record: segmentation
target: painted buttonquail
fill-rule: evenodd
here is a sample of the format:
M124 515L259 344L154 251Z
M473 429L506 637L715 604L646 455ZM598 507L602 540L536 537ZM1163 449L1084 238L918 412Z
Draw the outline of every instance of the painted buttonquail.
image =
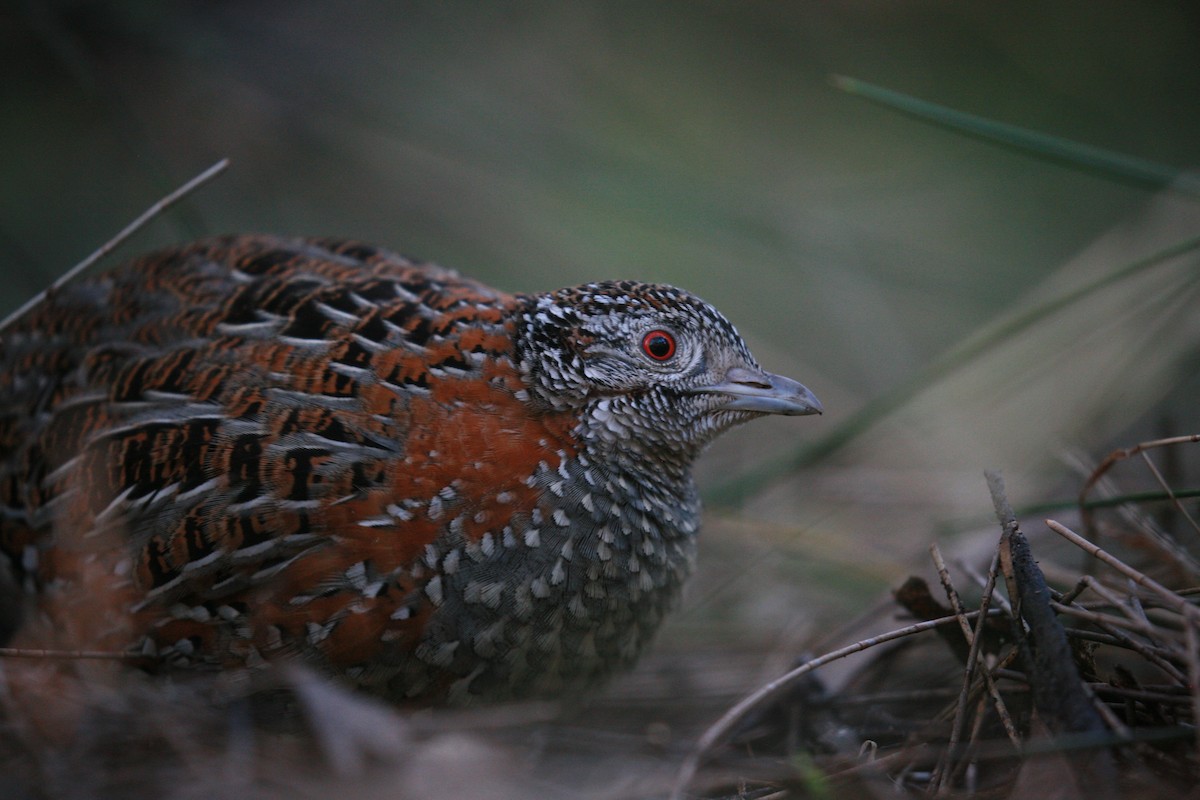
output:
M536 295L507 295L447 270L357 242L238 235L154 253L104 275L62 287L0 334L0 552L0 566L23 606L13 645L29 640L131 652L150 668L229 668L300 654L388 699L443 702L539 697L580 690L633 662L672 604L693 563L700 505L690 472L693 459L721 431L762 414L819 414L819 401L800 383L762 371L731 324L708 304L677 288L626 281L597 283Z

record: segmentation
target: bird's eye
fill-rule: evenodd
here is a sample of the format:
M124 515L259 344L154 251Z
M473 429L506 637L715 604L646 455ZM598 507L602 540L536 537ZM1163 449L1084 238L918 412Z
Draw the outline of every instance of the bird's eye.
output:
M674 337L671 333L661 330L654 330L647 333L642 339L642 351L653 360L661 362L669 360L676 353L676 342Z

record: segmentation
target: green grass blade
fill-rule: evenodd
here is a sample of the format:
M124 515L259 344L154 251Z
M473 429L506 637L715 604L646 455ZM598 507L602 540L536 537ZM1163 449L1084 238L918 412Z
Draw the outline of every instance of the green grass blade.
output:
M1129 156L967 113L848 77L834 75L831 79L833 85L841 90L925 121L1085 170L1121 180L1154 187L1165 187L1200 199L1200 179L1177 169L1147 160Z

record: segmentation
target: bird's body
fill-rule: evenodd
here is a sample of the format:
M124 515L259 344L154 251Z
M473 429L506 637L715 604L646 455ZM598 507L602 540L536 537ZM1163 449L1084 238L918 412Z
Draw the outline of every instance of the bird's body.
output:
M626 282L594 284L540 295L508 295L446 270L353 242L245 236L210 240L162 252L57 291L0 334L0 553L25 608L16 637L137 653L151 667L240 667L299 653L389 699L429 701L538 697L585 688L633 661L677 596L693 559L700 508L689 467L702 448L723 429L762 413L815 413L820 406L800 384L762 372L728 322L705 303L676 288Z

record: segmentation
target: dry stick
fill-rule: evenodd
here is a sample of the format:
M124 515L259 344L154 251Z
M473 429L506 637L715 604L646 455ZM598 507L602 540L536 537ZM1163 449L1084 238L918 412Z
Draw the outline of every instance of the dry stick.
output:
M931 782L933 790L942 792L947 774L952 780L957 771L953 763L965 722L965 716L976 664L983 666L982 672L987 691L1011 741L1016 749L1020 751L1020 740L993 678L983 660L980 650L983 639L982 630L990 601L990 592L985 589L977 622L978 627L973 631L964 614L965 609L953 584L939 547L935 542L930 547L930 552L941 581L969 647L961 690L958 698L948 746L943 752L943 763L939 763ZM998 563L998 552L994 557L989 572L993 586ZM975 730L980 725L976 719Z
M959 565L966 573L980 584L982 591L980 615L974 635L978 638L987 619L990 603L994 601L1011 618L1015 620L1012 608L1003 597L996 592L996 581L1000 565L1000 549L998 545L985 580L971 565L960 561ZM992 695L997 713L1014 747L1019 753L1022 749L1022 742L1019 734L995 683L997 672L1018 657L1018 651L1014 648L993 668L986 669L984 673L989 691Z
M145 657L140 655L108 651L60 650L29 648L19 648L1 647L0 652L0 657L61 659L84 660L137 660Z
M0 321L0 332L41 302L49 292L58 290L95 264L99 260L114 250L151 220L225 170L230 163L228 159L222 159L155 203L106 243L53 282L49 288L37 294L24 304Z
M1049 589L1011 509L1000 474L989 471L986 475L997 517L1002 526L1001 559L1012 602L1017 611L1013 627L1033 691L1034 706L1047 724L1058 734L1099 734L1108 733L1095 705L1095 697L1083 683L1073 661L1068 639L1050 605ZM1115 769L1109 751L1100 749L1071 759L1069 763L1081 789L1098 797L1112 796ZM1027 630L1022 629L1021 620L1027 625Z
M946 777L954 772L955 762L965 720L969 696L974 676L974 668L979 655L979 646L983 636L975 636L962 614L964 610L957 592L954 588L937 544L933 543L929 549L941 581L969 648L964 668L960 691L956 701L948 745L943 751L930 780L930 787L936 796L944 793Z
M960 598L954 588L937 544L930 545L930 552L952 608L969 648L964 667L960 691L956 700L950 735L947 747L943 749L930 779L930 788L936 796L944 794L947 775L953 774L957 752L965 720L968 697L973 683L974 669L979 653L979 645L983 636L975 636L963 615L963 609Z
M1046 520L1047 526L1053 531L1092 556L1117 570L1140 586L1147 589L1160 598L1165 606L1180 613L1192 622L1200 622L1200 609L1192 605L1185 599L1148 576L1125 563L1054 520Z
M744 715L766 700L787 689L802 677L826 664L885 643L944 625L956 623L958 618L952 615L918 623L857 642L809 661L766 684L744 698L727 711L700 737L692 751L680 767L670 796L671 800L680 800L683 792L694 777L704 756L721 741ZM972 618L978 616L978 612L970 612L965 616Z
M986 665L982 656L977 653L981 665L985 667L984 675L988 690L991 696L998 716L1015 749L1020 753L1021 747L1021 739L1004 702L995 681L995 677L990 669L986 669ZM997 550L989 569L988 580L981 603L980 612L980 618L975 629L974 636L976 641L981 640L983 627L988 615L990 601L999 567L999 551Z

